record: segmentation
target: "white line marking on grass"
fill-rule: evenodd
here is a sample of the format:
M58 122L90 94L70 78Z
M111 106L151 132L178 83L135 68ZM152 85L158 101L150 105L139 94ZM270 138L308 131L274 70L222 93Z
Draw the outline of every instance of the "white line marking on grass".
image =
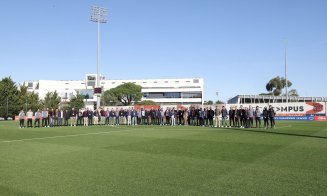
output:
M276 129L283 128L293 127L291 126L293 125L285 125L283 126L277 126Z
M0 145L2 143L10 143L15 142L30 141L37 140L50 139L59 138L72 137L83 136L92 135L105 134L114 132L118 132L116 131L108 131L104 132L88 133L82 134L66 135L57 136L53 136L38 138L34 138L22 139L14 140L0 141Z

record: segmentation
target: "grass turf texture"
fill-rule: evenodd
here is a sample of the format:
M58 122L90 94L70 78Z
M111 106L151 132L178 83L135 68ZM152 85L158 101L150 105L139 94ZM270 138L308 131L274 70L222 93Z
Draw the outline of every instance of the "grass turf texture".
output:
M124 126L116 127L97 126L91 127L67 127L32 129L18 129L18 122L0 122L0 195L325 195L327 191L327 123L323 122L278 122L277 129L273 130L255 129L226 129L195 127L174 127L144 126L128 127Z

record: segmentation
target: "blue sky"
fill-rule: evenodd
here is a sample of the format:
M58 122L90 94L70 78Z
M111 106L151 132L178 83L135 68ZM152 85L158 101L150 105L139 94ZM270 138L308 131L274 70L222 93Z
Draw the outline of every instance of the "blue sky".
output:
M91 4L107 7L109 11L108 23L101 26L101 73L111 79L174 78L203 77L205 81L205 100L217 100L216 92L219 91L219 99L224 101L238 94L258 94L266 91L264 86L272 77L284 75L284 46L287 39L289 74L289 78L302 96L327 96L326 86L327 60L327 0L321 0L128 0L31 0L0 0L0 78L11 76L17 83L27 80L50 79L62 80L73 79L84 79L85 73L96 73L97 41L97 25L89 21Z

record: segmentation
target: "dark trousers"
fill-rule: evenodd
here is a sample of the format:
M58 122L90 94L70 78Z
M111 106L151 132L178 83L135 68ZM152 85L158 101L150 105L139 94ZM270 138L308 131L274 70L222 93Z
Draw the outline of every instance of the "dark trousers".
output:
M272 129L275 125L275 118L274 117L270 117L270 121L271 127Z
M268 119L268 117L264 117L264 126L267 127L269 126Z
M244 123L245 118L241 116L240 119L240 126L245 126Z
M81 116L80 115L77 119L77 125L82 125L83 123L83 117Z
M170 123L170 117L168 116L166 116L166 125L169 125Z
M229 116L229 126L233 126L234 128L235 124L234 117L233 116Z
M32 127L32 119L28 119L27 122L27 127Z
M93 125L93 117L88 117L88 125Z
M204 119L201 117L199 117L199 125L202 126L204 125Z
M34 123L34 127L41 127L40 126L40 119L38 118L36 118ZM38 126L36 126L36 125L37 125Z
M48 126L48 118L42 118L42 127L44 127Z
M64 121L64 126L68 126L68 122L69 118L65 118Z
M20 119L20 126L21 128L24 127L24 119Z
M209 120L209 124L212 128L213 126L213 117L210 117Z
M184 124L183 120L184 122L183 116L179 116L179 118L178 116L179 120L178 124L180 125Z
M259 128L261 127L261 118L260 117L256 117L256 127L260 127ZM258 126L258 125L259 125L260 126Z

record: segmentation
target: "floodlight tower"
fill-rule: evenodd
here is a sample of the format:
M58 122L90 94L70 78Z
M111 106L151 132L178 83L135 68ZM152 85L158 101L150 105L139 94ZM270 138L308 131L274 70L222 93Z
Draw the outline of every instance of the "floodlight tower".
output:
M288 96L289 98L288 93L288 87L287 72L287 43L285 43L285 79L286 83L285 88L286 93L285 91L286 99L286 103L288 103Z
M92 6L91 9L91 15L90 19L92 22L96 22L98 27L98 31L97 56L97 72L96 87L101 87L100 84L99 70L100 58L100 23L105 23L107 22L107 18L108 12L106 8L97 6ZM101 106L100 105L100 96L97 96L97 107Z

